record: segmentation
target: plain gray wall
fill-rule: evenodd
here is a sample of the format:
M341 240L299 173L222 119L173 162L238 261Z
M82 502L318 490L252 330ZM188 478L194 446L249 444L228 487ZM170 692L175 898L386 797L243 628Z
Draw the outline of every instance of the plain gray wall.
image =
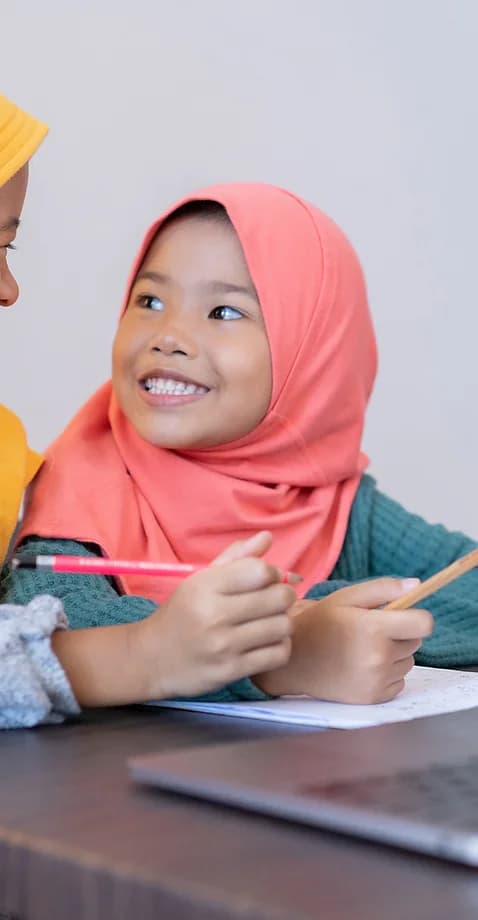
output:
M30 193L14 261L23 289L17 309L1 313L0 391L3 400L23 416L33 445L41 447L57 434L77 407L109 373L109 352L126 273L147 222L179 195L205 183L221 180L265 180L292 188L330 213L355 243L366 272L380 350L380 371L364 440L381 487L411 509L478 537L476 392L477 302L478 6L475 0L86 0L26 0L16 4L1 0L1 91L50 123L52 133L32 163Z

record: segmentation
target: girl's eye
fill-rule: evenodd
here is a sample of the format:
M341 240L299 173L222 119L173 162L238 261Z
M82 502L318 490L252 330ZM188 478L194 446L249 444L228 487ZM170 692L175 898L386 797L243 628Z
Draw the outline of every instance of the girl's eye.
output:
M236 320L242 318L243 314L235 308L228 306L224 305L215 308L210 312L209 317L210 318L218 320Z
M143 295L138 298L139 305L147 309L150 309L156 311L162 311L164 308L164 303L158 298L154 296L148 295Z

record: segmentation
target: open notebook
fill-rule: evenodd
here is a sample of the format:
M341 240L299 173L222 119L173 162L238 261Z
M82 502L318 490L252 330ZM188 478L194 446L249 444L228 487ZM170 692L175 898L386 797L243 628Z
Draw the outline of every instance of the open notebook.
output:
M220 703L213 703L189 701L163 701L151 704L163 707L182 709L231 717L238 717L326 728L352 729L408 720L478 707L478 673L465 671L419 667L415 666L407 677L405 688L398 697L388 703L369 705L356 705L318 701L307 697L286 697L271 701Z

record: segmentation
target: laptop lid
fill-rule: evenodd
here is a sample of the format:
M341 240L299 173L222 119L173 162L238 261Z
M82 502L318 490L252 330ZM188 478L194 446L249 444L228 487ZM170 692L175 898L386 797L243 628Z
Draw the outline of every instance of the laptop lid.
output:
M166 790L393 845L478 866L478 709L351 732L330 731L299 733L251 741L193 748L176 752L148 755L130 759L129 767L133 780Z

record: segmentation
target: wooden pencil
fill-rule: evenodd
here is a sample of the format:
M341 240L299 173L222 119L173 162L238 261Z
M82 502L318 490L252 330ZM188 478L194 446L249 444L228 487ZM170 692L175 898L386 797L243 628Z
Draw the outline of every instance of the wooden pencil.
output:
M404 594L395 600L385 605L382 609L387 610L403 610L415 605L429 596L455 580L478 565L478 549L475 549L429 578L410 591Z

